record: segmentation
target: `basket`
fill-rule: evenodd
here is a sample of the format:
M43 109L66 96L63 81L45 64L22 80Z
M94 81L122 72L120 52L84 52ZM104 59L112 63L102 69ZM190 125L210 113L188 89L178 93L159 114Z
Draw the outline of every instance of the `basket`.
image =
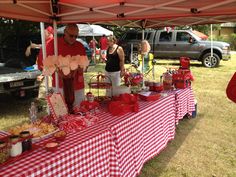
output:
M89 88L89 92L90 92L97 96L95 96L95 100L100 101L105 101L110 100L113 95L113 91L111 78L108 76L107 76L100 72L97 73L99 74L91 76L90 80L88 84ZM103 95L105 94L101 94L105 92L107 94ZM91 90L94 89L93 91ZM109 92L109 96L108 94ZM94 93L95 92L97 93Z
M124 82L126 86L138 86L142 83L143 79L143 74L139 72L136 68L132 67L137 71L135 72L133 72L129 71L133 68L130 68L125 71L124 78Z

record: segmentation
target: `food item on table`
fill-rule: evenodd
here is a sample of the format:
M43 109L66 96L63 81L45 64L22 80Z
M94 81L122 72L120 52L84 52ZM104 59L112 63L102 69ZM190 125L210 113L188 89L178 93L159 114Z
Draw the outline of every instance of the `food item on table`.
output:
M57 132L54 134L55 139L59 141L63 141L66 137L66 132L62 130Z
M39 123L41 122L36 122L35 124L27 123L25 123L22 125L17 126L9 129L8 132L13 135L18 135L21 133L19 132L25 131L29 131L31 135L33 135L34 138L39 137L41 137L47 134L54 132L56 129L52 124L44 123L45 122Z
M53 152L55 152L57 149L59 145L58 143L54 142L50 142L45 145L46 150Z
M8 144L6 142L2 141L0 141L0 164L3 163L8 160L10 154L10 150Z

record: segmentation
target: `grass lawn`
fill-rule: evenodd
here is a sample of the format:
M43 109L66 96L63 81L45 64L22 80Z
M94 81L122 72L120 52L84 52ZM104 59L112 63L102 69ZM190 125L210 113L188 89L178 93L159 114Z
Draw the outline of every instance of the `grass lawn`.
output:
M157 156L145 164L140 174L140 177L236 177L236 104L227 99L225 92L227 84L233 74L236 70L236 55L233 55L231 61L222 61L220 67L212 69L202 67L199 62L191 62L191 69L195 79L192 85L198 104L197 118L193 119L185 119L180 122L176 129L175 139L170 142L165 150L164 150ZM0 129L6 129L10 126L13 126L22 122L28 120L28 110L30 103L33 99L27 99L21 100L13 98L10 96L0 96ZM155 68L157 79L164 70L165 72L165 67L178 67L178 61L173 61L163 60L158 62L157 66ZM95 67L91 67L86 75L87 83L91 75L96 74L97 71L104 71L104 64L100 64Z

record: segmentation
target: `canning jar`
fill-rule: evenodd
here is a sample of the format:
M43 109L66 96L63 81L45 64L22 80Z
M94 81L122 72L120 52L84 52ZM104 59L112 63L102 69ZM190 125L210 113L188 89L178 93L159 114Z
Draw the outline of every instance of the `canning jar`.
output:
M9 153L9 148L8 143L4 141L0 141L0 164L3 163L8 160L10 154Z
M28 131L22 131L20 134L21 139L22 137L22 150L23 152L29 150L31 150L32 146L32 140L30 134L30 132Z
M20 141L20 137L17 135L12 135L14 136L10 136L11 147L10 150L10 155L11 157L15 157L21 154L22 152L22 142Z

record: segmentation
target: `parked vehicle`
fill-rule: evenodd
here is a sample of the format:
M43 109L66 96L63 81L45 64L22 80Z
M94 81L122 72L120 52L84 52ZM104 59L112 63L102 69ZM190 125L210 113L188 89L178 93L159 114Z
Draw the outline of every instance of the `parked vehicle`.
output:
M159 59L178 59L183 56L188 57L193 60L197 60L202 62L203 66L208 67L216 67L220 64L220 60L230 60L230 44L223 42L213 41L213 55L211 58L211 41L203 40L195 34L190 30L174 30L169 32L162 30L146 30L144 33L144 39L148 40L150 44L151 48L150 52L154 54L154 58ZM142 31L130 30L123 35L119 41L119 45L120 45L124 48L126 62L136 62L140 43L142 39ZM133 46L133 53L132 51L132 44ZM132 52L133 56L130 56Z
M41 44L41 39L40 35L35 34L25 35L21 35L10 35L5 37L0 43L0 94L10 93L22 97L29 93L37 93L39 87L39 83L36 78L42 73L38 70L35 70L33 67L29 68L30 66L34 65L39 51L38 49L31 50L31 55L27 59L25 56L25 51L27 47L30 43L30 41L34 43Z
M30 57L26 58L25 55L25 51L27 47L30 43L30 41L37 44L41 44L41 38L40 34L32 34L28 35L10 35L5 37L0 43L0 94L10 93L19 96L24 96L28 93L38 93L39 83L36 78L42 73L38 70L31 66L35 64L39 49L35 49L31 51ZM82 39L78 39L84 46L86 50L87 55L91 58L91 50L86 42Z

